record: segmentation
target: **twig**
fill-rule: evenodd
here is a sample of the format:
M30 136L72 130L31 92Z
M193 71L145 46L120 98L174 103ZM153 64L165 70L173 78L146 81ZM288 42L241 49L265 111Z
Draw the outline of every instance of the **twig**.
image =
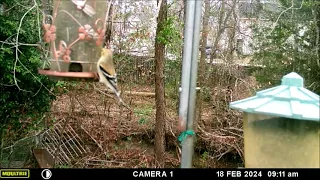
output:
M232 127L227 127L224 129L230 129L239 131L243 132L243 130L238 128Z
M97 145L101 151L102 152L104 152L103 148L101 147L100 143L99 143L95 140L96 139L92 137L88 131L84 128L83 127L81 124L80 128L94 141Z
M41 45L39 44L33 44L23 43L19 43L15 42L17 43L2 41L0 41L1 44L2 42L2 46L4 44L10 45L14 45L14 47L19 46L28 46L37 47L41 47Z
M157 11L155 19L157 19L159 14L160 8L161 8L162 0L159 0L158 6L157 7Z
M54 165L56 165L56 163L55 163L60 150L62 147L61 148L62 142L62 137L64 137L65 128L66 128L68 123L71 118L71 116L74 110L74 101L75 97L74 96L76 95L72 94L71 93L70 102L70 109L69 114L63 125L62 130L60 132L59 144L58 145L53 154L54 154Z
M40 27L41 27L40 19L40 15L39 10L40 12L39 8L35 9L37 10L37 26ZM42 29L38 28L38 34L39 42L42 43L41 30Z
M123 106L127 109L132 112L131 108L125 103L123 101L121 97L119 96L117 96L119 101L119 105ZM93 84L94 89L100 92L100 93L105 95L113 99L114 99L116 98L112 96L105 93L99 89Z
M320 68L320 63L319 48L320 33L320 29L318 25L315 26L316 34L315 48L316 54L316 61L319 68ZM320 5L317 5L315 9L316 10L312 9L312 13L314 16L314 21L316 24L319 20L320 22L320 19L317 19L317 14L318 14L320 13L315 11L320 10Z
M13 143L12 145L2 148L2 150L5 150L10 148L12 152L14 147L15 146L20 142L30 138L32 138L39 135L40 133L41 135L41 131L38 131L37 133L31 136L28 136L18 140Z
M13 150L14 146L15 146L20 142L26 139L32 138L39 135L40 133L41 135L41 131L36 132L34 135L33 135L25 137L16 141L11 145L3 148L2 149L2 146L0 151L7 149L11 148L10 149L10 151L13 152ZM40 120L35 124L35 126L39 124L41 121L42 123L42 121L45 116L46 115L42 116ZM1 146L3 145L3 141L1 144ZM3 138L2 141L4 140ZM1 161L1 157L0 159Z
M51 95L56 96L56 95L52 93L52 91L47 88L33 73L26 67L25 67L23 63L22 65L22 63L18 58L19 63L33 76L35 80L39 82L42 86L43 87L48 91Z
M15 86L15 84L6 84L0 83L1 86L7 86L8 87Z
M20 22L17 30L16 41L15 51L15 55L16 61L15 59L13 74L14 72L13 76L14 74L14 80L15 84L19 90L22 90L19 86L17 82L16 75L16 68L19 57L18 56L18 50L19 38L19 34L21 29L22 23L26 15L35 8L37 7L37 3L36 0L34 0L34 5L29 9L24 14L20 20Z
M232 132L224 129L221 129L219 130L224 131L237 136L241 138L242 138L244 137L240 135Z
M131 112L133 112L131 108L130 109L129 105L125 104L122 100L120 103L120 105L121 105L125 107L125 108Z
M86 113L87 114L89 114L85 107L84 106L80 101L78 97L76 95L75 98L82 108Z
M154 97L155 95L155 93L153 92L143 92L129 91L124 91L125 94L132 95L140 96L144 96L149 97L147 96ZM107 93L112 93L114 92L108 89L107 90L106 89Z
M218 155L218 156L214 157L217 158L218 161L225 155L233 150L229 148L227 151L225 151L224 153ZM217 157L218 157L218 158Z
M302 1L299 8L292 8L294 7L294 3L293 0L291 2L291 6L286 9L280 13L275 22L274 24L273 22L273 27L269 33L269 35L273 32L276 27L281 16L286 12L291 9L297 9L295 10L301 9L304 2L304 0L302 0Z
M175 140L174 143L176 147L176 152L178 159L179 163L180 161L181 152L182 152L180 147L179 146L176 142ZM173 126L171 123L171 126L169 126L170 131L174 138L175 137L176 139L176 135L173 133L172 126Z
M87 160L87 162L98 162L109 163L113 163L124 164L128 162L122 162L111 160ZM91 164L94 165L98 165L96 164Z
M104 24L103 27L106 28L107 26L107 22L109 18L109 11L110 13L111 6L113 2L113 0L110 0L108 4L107 10L105 16ZM104 42L106 42L106 38L105 40L106 36L104 36ZM107 46L111 45L109 44L107 44ZM110 43L109 41L108 43ZM110 47L106 47L108 48Z
M212 136L213 137L225 139L228 138L236 138L232 136L225 136L215 135L211 133L209 133L205 131L198 125L198 127L201 131L203 133L208 136Z
M96 90L102 94L106 95L106 96L111 98L114 99L116 99L114 97L105 93L98 88L93 84L92 84L94 88L94 90Z
M22 24L26 15L33 10L33 9L38 7L36 0L33 0L34 3L33 6L28 9L24 14L20 20L19 25L17 29L17 33L15 34L16 38L15 39L15 43L13 43L15 48L15 60L13 72L14 83L17 88L22 91L29 92L31 92L32 91L22 90L18 84L18 80L16 76L16 71L17 63L19 62L35 79L37 81L42 85L40 88L43 86L49 93L55 96L47 87L43 85L43 84L29 69L25 67L21 61L19 59L18 54L19 52L22 53L19 49L20 44L21 45L30 46L41 46L38 44L30 44L20 43L19 40L19 36L21 29ZM6 41L0 41L4 44L8 44ZM37 31L41 32L40 27L37 27L40 29ZM12 43L8 43L10 44ZM41 42L41 39L40 40Z

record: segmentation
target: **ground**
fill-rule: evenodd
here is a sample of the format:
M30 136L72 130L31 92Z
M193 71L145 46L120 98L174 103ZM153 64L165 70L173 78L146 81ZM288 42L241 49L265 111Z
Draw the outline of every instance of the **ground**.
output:
M154 157L154 142L155 108L154 87L151 82L138 84L134 82L125 82L120 79L118 88L122 91L121 95L125 103L130 106L130 110L118 104L114 95L106 90L104 86L96 82L92 83L78 82L61 82L56 90L57 96L45 118L45 125L47 129L42 135L41 144L58 157L58 167L99 168L121 167L125 168L142 167L157 167ZM208 78L205 86L201 89L202 95L197 94L196 111L196 119L194 127L196 138L194 146L193 167L204 168L210 168L243 167L243 144L242 113L229 108L230 102L246 98L252 96L257 85L253 77L241 74L241 69L233 69L229 67L212 70L208 76L216 78ZM169 83L166 86L166 167L180 167L181 147L178 137L180 133L177 128L178 122L178 87ZM38 167L38 162L34 159L26 164L30 167ZM62 149L55 150L58 145Z
M111 93L103 94L103 86L97 83L77 83L67 86L61 86L59 95L52 105L52 109L47 124L53 124L59 122L67 122L77 133L86 152L76 157L72 157L69 164L60 164L59 167L77 167L94 168L123 167L127 168L140 167L156 167L154 156L154 138L155 110L155 101L153 96L130 95L123 91L122 95L123 99L130 107L132 112L123 107L119 106ZM193 166L201 168L206 167L214 168L223 167L238 167L242 165L241 155L237 154L237 150L241 154L242 148L235 147L237 137L223 133L221 129L227 131L226 128L213 128L215 119L213 117L214 113L211 103L204 103L202 113L202 119L197 131L197 140L195 144L195 152L193 158ZM166 122L166 137L167 141L166 154L166 167L180 167L181 147L177 138L179 135L177 128L177 106L176 102L167 97L166 104L167 117ZM119 88L132 92L155 92L151 86L141 85L130 85L130 87L124 86ZM72 103L74 107L73 110L70 109ZM228 128L232 126L230 122Z

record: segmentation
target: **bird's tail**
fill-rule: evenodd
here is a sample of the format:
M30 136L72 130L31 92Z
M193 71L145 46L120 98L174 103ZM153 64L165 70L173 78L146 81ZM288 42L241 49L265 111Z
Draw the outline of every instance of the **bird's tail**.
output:
M124 103L121 97L120 98L120 93L122 92L118 91L116 92L115 93L120 103L123 104Z
M115 93L117 97L120 104L121 105L125 107L130 111L132 112L131 108L126 104L125 104L120 96L120 91L118 91Z

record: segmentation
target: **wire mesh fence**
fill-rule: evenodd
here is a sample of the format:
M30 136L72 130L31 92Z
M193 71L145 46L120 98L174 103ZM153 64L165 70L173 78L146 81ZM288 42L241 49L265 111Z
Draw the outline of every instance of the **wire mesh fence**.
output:
M64 121L59 121L50 128L44 131L28 137L23 138L17 141L12 145L1 148L0 155L0 168L22 168L26 167L28 161L34 157L35 157L41 168L42 164L47 164L46 167L60 166L72 164L72 163L80 158L87 153L86 149L84 147L83 142L80 137L76 132L71 126L70 124L64 124ZM44 153L45 151L48 155ZM53 160L53 165L52 162L52 158Z
M32 155L31 153L32 148L36 143L37 136L30 136L32 137L27 137L15 142L13 145L8 146L1 149L0 156L0 167L3 168L24 168L28 160Z
M46 130L40 137L41 141L40 142L40 147L45 148L49 153L55 160L55 165L60 165L69 164L73 161L79 158L81 158L82 155L86 153L86 151L84 147L83 148L83 143L80 137L70 125L71 124L67 124L64 126L63 122L59 121L61 122L56 123L53 128Z

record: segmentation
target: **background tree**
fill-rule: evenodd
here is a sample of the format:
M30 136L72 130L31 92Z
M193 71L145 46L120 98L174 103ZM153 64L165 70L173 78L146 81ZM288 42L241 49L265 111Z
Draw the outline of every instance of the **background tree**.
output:
M307 0L299 0L287 1L281 0L279 5L263 5L263 10L260 15L264 20L259 21L254 28L254 45L255 53L253 57L253 61L266 66L263 70L255 72L256 78L263 84L264 88L280 83L281 77L293 71L304 77L306 88L319 94L320 92L320 83L319 46L319 1Z
M156 104L156 109L155 132L155 149L156 161L159 167L164 167L165 163L165 135L166 117L165 112L166 114L165 105L165 88L164 84L165 80L164 74L165 52L165 43L163 35L164 35L165 25L167 18L167 0L162 0L161 3L157 21L157 28L155 44L155 90L156 96L155 100Z
M6 0L1 2L2 7L14 7L9 9L4 8L3 12L0 15L0 39L1 43L0 60L0 86L1 96L0 100L2 105L0 108L1 129L9 128L19 128L23 122L19 121L22 117L26 120L29 115L30 119L26 123L33 123L35 119L41 117L42 113L47 111L50 106L50 102L54 97L50 90L54 83L48 80L48 78L44 76L38 75L37 70L41 63L41 54L39 50L40 45L37 45L40 39L41 31L36 23L39 11L36 7L27 13L25 13L25 10L18 6L13 5L17 2ZM19 2L28 6L32 6L34 2L26 1ZM21 18L23 14L25 15L23 21Z
M23 137L32 132L34 125L39 123L44 115L50 108L50 103L55 97L51 91L55 83L49 81L47 77L39 75L37 71L43 57L39 49L40 45L39 43L42 36L38 20L42 14L38 8L40 1L36 0L32 1L26 0L20 1L17 5L17 1L7 0L2 0L0 3L0 61L0 141L0 158L2 152L3 145L12 143L19 138ZM0 159L0 164L2 163Z
M168 1L158 1L159 9L156 1L130 0L113 0L109 28L106 34L106 39L110 39L119 80L119 87L125 100L134 111L128 112L118 107L113 99L99 91L101 84L85 82L50 82L47 77L38 75L37 71L41 61L48 52L40 49L41 35L42 4L37 0L1 0L0 5L0 78L0 125L1 129L0 164L7 167L23 168L24 166L14 164L24 158L24 152L28 153L34 148L37 137L54 128L57 123L70 118L68 125L77 132L87 150L86 155L63 167L123 167L127 168L138 167L180 167L181 148L177 139L180 133L176 128L178 114L177 109L181 72L185 8L186 0ZM250 97L259 86L264 89L271 85L278 85L280 78L288 72L295 71L305 77L307 88L314 90L319 89L319 3L315 0L266 1L212 0L205 0L204 4L198 85L201 89L201 97L197 98L198 121L194 128L197 134L193 167L236 167L243 166L243 145L242 114L229 108L229 102ZM265 65L264 69L256 70L254 74L261 83L257 83L251 72L252 66L247 63L252 57L252 49L246 45L252 40L253 33L253 62ZM63 93L56 93L57 99L52 102L55 96L50 93L58 88ZM43 128L42 122L49 124L51 128ZM12 164L4 161L8 159L14 159ZM44 4L52 0L42 0ZM248 24L255 24L252 29ZM74 99L70 102L68 96ZM49 111L51 101L53 105Z
M205 79L206 65L206 61L207 55L206 50L208 37L209 29L208 22L209 24L210 8L210 1L204 1L204 8L202 24L202 28L200 46L200 59L198 71L198 76L199 86L202 87L204 86ZM201 100L202 102L202 95L203 91L201 89L200 92L197 103L198 109L198 115L194 123L197 124L197 122L201 120L202 109L202 105ZM196 128L198 126L195 126L195 130Z

